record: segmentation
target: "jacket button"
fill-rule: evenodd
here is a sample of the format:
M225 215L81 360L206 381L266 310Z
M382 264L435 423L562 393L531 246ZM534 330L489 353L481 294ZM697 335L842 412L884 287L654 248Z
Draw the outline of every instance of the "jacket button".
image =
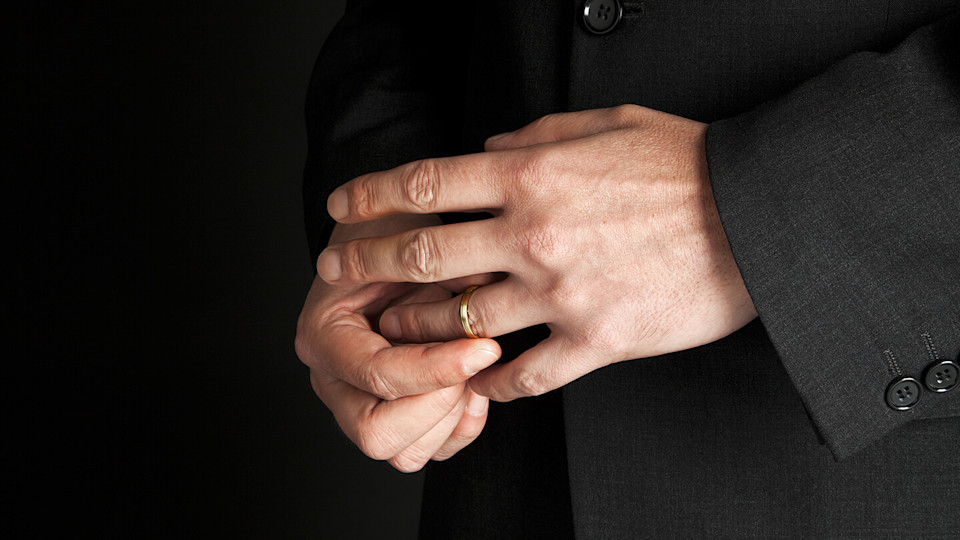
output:
M609 32L613 30L622 17L623 9L620 0L585 0L583 7L583 20L588 30L595 34L601 35Z
M925 385L931 392L946 392L952 389L957 383L960 366L955 362L948 360L932 363L926 370L924 380Z
M893 381L888 387L886 393L886 401L889 406L896 410L907 410L912 408L920 399L922 392L922 388L919 382L915 378L909 377L903 377Z

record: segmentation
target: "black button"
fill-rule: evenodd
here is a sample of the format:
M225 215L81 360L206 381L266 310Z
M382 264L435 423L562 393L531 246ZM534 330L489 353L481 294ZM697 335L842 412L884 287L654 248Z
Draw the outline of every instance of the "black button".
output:
M613 30L622 17L623 9L620 0L585 0L583 10L583 20L588 30L596 34L605 34Z
M896 410L907 410L913 407L920 399L922 392L922 388L919 382L915 378L909 377L903 377L892 382L888 387L886 393L886 401L889 406Z
M955 362L948 360L932 363L926 370L924 380L926 387L933 392L945 392L951 390L957 383L960 366Z

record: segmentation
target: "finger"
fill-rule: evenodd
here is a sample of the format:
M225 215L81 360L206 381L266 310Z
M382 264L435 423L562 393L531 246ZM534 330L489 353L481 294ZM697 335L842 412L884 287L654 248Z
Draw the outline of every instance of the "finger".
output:
M360 176L338 188L328 197L327 208L330 216L340 223L352 223L370 220L397 213L420 214L495 209L504 202L500 180L502 176L501 161L483 153L450 157L426 159L409 163L387 171L380 171Z
M501 281L507 278L508 274L501 272L477 274L469 276L442 281L437 283L437 285L447 290L458 294L461 293L471 286L482 286Z
M438 301L448 299L452 296L451 291L436 284L410 284L411 290L405 294L397 297L389 303L380 307L376 310L368 310L364 313L371 314L377 314L382 313L384 309L390 305L394 305L410 303L418 303Z
M482 369L494 363L501 356L501 350L497 342L491 339L476 340L462 339L438 344L393 346L381 336L366 329L350 324L331 324L327 331L325 344L320 353L326 361L320 367L325 373L343 381L358 389L386 400L421 394L461 383Z
M516 261L508 252L508 244L494 240L501 234L502 220L493 219L418 229L386 237L360 239L327 247L320 255L317 262L318 274L328 283L340 285L381 282L399 282L432 283L482 273L511 270Z
M487 139L484 146L486 151L499 151L546 143L582 138L602 132L634 125L644 112L644 108L631 105L624 105L616 107L546 115L515 131L501 134Z
M464 414L465 406L469 398L470 393L465 388L458 403L441 421L422 437L393 457L387 460L393 467L402 472L409 473L419 471L445 443L456 429Z
M374 459L383 460L394 457L426 434L445 418L459 403L464 392L463 384L420 395L389 401L381 400L342 381L320 375L313 371L310 380L317 395L332 412L339 426L364 454Z
M468 321L475 335L492 338L545 322L549 317L531 296L527 289L514 279L508 280L479 288L471 295L467 308ZM435 302L394 306L384 312L380 320L380 329L384 336L395 342L419 343L451 340L467 336L460 317L461 294L451 299Z
M464 411L456 427L445 442L434 454L431 459L439 461L448 459L474 441L481 433L487 418L489 406L489 399L474 392L468 388L469 397Z
M568 340L554 335L527 351L511 362L490 367L470 379L469 384L474 391L496 401L509 401L522 397L537 396L560 387L594 370L601 364L597 355L583 348L573 346Z

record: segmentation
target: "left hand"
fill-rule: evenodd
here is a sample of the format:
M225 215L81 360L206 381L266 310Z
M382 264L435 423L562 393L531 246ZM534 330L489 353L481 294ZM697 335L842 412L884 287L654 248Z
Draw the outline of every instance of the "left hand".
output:
M360 176L335 191L327 202L331 216L343 223L361 222L392 214L482 210L493 214L492 219L422 228L390 236L355 240L327 247L318 261L322 279L336 285L375 282L436 282L454 279L460 290L473 279L484 284L468 303L471 326L479 336L494 337L545 322L552 335L508 364L492 366L474 376L469 383L479 393L501 401L544 393L613 362L668 353L710 343L735 331L757 316L724 235L711 191L705 154L705 124L634 105L546 116L517 131L487 140L485 153L418 161L391 170ZM458 311L460 296L450 300L392 307L383 314L379 325L386 338L417 343L464 338ZM507 278L491 284L491 272L507 272Z

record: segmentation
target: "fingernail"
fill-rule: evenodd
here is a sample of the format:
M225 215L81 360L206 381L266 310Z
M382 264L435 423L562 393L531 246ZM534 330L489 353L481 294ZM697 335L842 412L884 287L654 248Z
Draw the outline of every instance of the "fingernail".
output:
M504 138L512 133L513 132L506 132L496 135L492 136L487 139L487 142L495 142L499 140Z
M466 406L466 412L473 416L482 416L486 411L489 403L488 399L470 390L470 394Z
M347 217L349 211L348 206L348 197L346 191L342 189L337 189L329 196L327 206L328 212L331 217L336 220L339 221Z
M402 334L398 316L392 312L386 312L381 318L379 324L381 334L388 339L393 341L398 340L402 337Z
M318 256L317 267L318 273L323 280L329 283L340 280L342 276L341 263L341 259L339 250L327 248Z
M499 357L495 352L485 349L477 349L468 355L464 362L464 370L466 374L471 376L494 363Z

